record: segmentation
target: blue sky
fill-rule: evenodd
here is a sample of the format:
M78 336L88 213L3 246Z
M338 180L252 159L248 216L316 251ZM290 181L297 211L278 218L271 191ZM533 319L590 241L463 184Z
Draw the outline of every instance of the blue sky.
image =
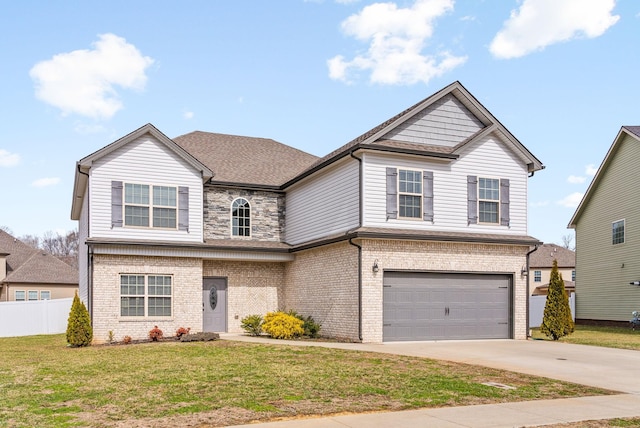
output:
M321 157L457 79L547 166L529 180L529 234L543 241L561 243L563 236L573 233L565 227L621 125L640 125L638 94L640 30L640 2L629 0L421 0L386 2L337 0L235 1L170 1L46 2L4 2L0 16L0 94L0 225L10 228L16 236L74 229L70 211L75 161L149 122L171 137L197 130L271 138Z

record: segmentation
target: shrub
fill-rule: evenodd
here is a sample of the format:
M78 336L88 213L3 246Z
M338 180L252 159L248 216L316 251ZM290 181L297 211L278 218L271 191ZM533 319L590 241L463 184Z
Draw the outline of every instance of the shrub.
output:
M126 344L130 344L132 342L132 338L130 336L126 335L125 335L123 339L123 343Z
M182 337L184 335L189 334L190 330L190 328L187 328L181 327L176 330L176 336L178 339Z
M540 331L547 336L555 340L570 334L575 330L568 298L561 275L558 270L557 262L554 258L550 279L542 323L540 327Z
M109 330L108 333L108 343L110 344L114 342L114 334L112 330Z
M68 320L68 324L66 334L66 339L68 344L73 347L81 347L90 345L93 337L93 333L89 314L84 304L80 299L76 290Z
M159 329L157 325L155 327L149 331L149 338L153 341L157 341L163 337L163 333L161 329Z
M319 332L321 328L321 324L315 321L312 316L307 316L306 318L302 315L293 310L287 311L287 313L303 321L303 328L304 332L303 335L307 337L313 338L317 338L319 336Z
M241 320L241 326L245 332L253 336L258 336L262 333L263 327L263 319L261 315L248 315Z
M270 312L265 315L262 327L263 330L272 337L278 339L290 339L294 337L298 337L304 334L304 330L303 328L304 322L295 316L289 314L281 311L276 312Z

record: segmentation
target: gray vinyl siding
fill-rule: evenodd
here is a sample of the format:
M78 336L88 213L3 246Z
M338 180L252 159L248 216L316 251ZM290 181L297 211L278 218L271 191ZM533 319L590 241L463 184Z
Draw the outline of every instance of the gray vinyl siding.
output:
M286 225L285 234L287 244L297 244L333 235L358 226L359 222L359 166L356 160L349 158L326 171L321 172L287 190L286 203Z
M89 200L86 189L85 191L78 226L78 257L79 279L79 298L89 307L88 296L88 280L89 276L88 267L88 258L86 240L88 236L88 210Z
M364 163L364 187L365 199L363 221L363 226L375 227L481 233L522 235L527 234L527 170L525 165L501 143L492 137L488 136L467 149L458 159L451 162L432 160L416 157L374 154L367 154L363 157ZM428 222L410 219L387 219L386 210L386 167L392 167L433 171L433 222ZM467 175L475 175L479 177L510 179L510 225L468 224L467 189Z
M99 159L90 170L90 208L91 214L90 237L175 241L202 242L203 216L203 187L200 173L152 137L146 135L115 151ZM113 180L131 183L178 187L186 185L189 189L189 232L176 229L168 230L154 228L112 227L111 214L111 184Z
M629 282L640 280L640 197L637 186L640 157L640 143L626 135L605 170L601 171L600 180L577 223L576 234L576 318L583 319L626 321L631 320L631 311L640 310L640 286L629 285ZM625 219L625 243L612 245L612 222Z
M453 96L449 94L431 105L431 106L385 135L381 139L388 139L427 144L432 145L455 146L484 127L482 123L459 101Z

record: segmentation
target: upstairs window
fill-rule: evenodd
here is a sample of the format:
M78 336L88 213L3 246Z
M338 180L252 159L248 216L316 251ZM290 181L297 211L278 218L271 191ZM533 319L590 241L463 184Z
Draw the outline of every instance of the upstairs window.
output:
M152 186L140 184L125 183L124 225L129 226L150 227L150 222L153 228L168 228L175 229L177 217L177 191L176 187L161 186ZM152 194L150 197L150 190Z
M612 244L617 245L615 244L620 244L625 242L625 220L620 220L612 223Z
M238 198L232 202L232 210L231 214L232 220L232 236L250 236L250 206L248 201L242 198Z
M480 223L492 223L497 224L499 220L500 185L498 179L484 178L480 177L478 180L478 214Z
M405 170L400 169L398 172L398 193L399 201L398 199L399 217L402 218L422 218L422 173L419 171Z
M536 270L535 272L534 270L534 282L541 282L541 272L540 270Z
M576 277L576 271L574 270L572 270L572 277L571 281L574 281L575 283Z

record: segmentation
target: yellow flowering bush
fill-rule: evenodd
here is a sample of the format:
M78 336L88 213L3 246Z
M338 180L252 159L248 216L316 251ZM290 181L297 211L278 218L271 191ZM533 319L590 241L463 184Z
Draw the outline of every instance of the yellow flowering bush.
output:
M294 316L283 312L279 311L277 312L270 312L265 315L262 327L263 331L270 335L272 337L278 339L290 339L294 337L298 337L304 335L303 321Z

